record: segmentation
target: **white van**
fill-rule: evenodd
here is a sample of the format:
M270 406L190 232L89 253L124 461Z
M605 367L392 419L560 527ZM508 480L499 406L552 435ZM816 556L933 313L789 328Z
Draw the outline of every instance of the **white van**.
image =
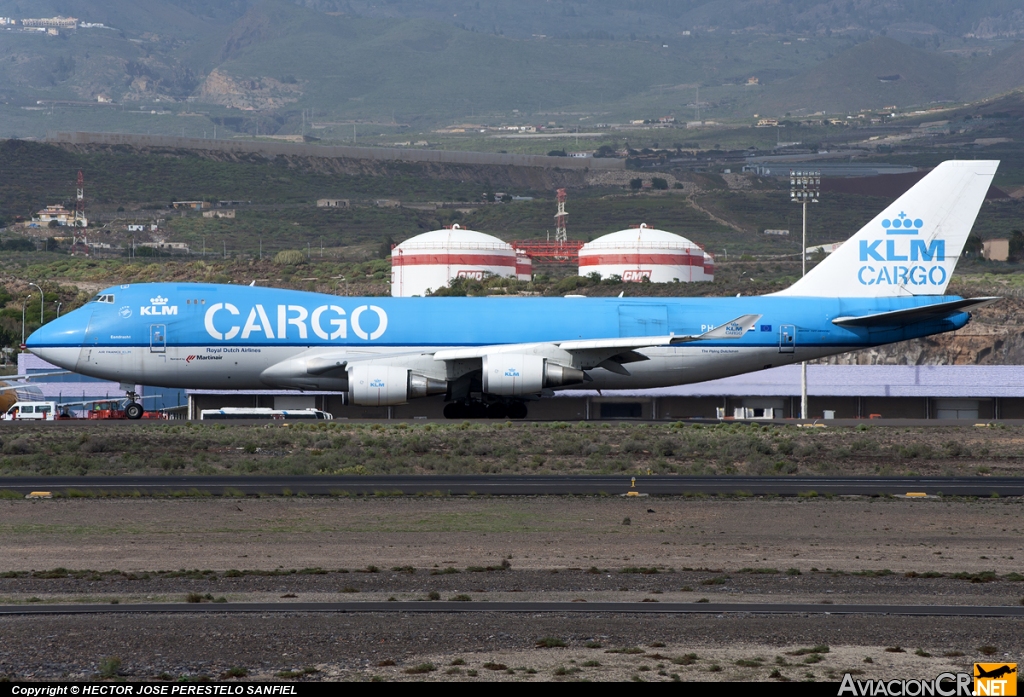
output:
M8 411L2 415L3 420L52 420L59 414L56 402L16 402Z

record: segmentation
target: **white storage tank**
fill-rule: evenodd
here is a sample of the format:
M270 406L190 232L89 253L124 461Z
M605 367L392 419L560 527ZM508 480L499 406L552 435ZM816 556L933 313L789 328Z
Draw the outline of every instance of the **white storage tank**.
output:
M702 280L709 281L714 281L714 257L708 253L704 251L704 266L703 264L704 277Z
M488 275L517 278L517 253L510 245L495 237L454 225L451 229L444 229L428 232L409 239L394 247L392 251L391 295L395 297L424 296L428 291L446 287L451 279L466 278L481 280Z
M516 249L516 276L518 280L528 282L532 280L533 263L532 258L525 251Z
M713 260L710 275L706 270L706 264L710 258L699 245L681 236L641 224L638 228L633 228L609 234L584 245L579 252L579 275L584 276L597 272L604 278L619 276L626 282L639 282L645 279L655 283L708 281L713 279Z

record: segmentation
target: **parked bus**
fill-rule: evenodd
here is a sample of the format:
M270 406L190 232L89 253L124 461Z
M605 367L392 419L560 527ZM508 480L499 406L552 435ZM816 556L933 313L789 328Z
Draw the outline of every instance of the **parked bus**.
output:
M333 415L324 411L313 409L299 409L277 410L269 408L223 408L219 409L209 409L200 411L200 420L333 420Z

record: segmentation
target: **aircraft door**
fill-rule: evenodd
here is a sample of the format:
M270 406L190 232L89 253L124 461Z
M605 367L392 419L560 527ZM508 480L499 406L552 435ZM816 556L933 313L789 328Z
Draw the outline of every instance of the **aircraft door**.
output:
M155 324L150 326L150 349L151 353L166 353L166 325L162 324Z
M779 341L779 353L795 353L795 326L785 324L780 326Z

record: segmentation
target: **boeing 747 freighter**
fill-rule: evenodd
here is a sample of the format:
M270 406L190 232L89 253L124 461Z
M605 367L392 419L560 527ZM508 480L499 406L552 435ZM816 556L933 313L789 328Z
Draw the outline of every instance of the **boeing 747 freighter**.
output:
M133 391L136 383L180 388L245 390L274 388L346 392L351 404L393 405L432 395L446 395L445 416L526 417L528 402L559 388L636 389L699 382L959 329L970 320L968 310L996 300L943 295L998 166L998 161L950 161L942 163L789 289L767 296L714 298L353 298L282 289L187 283L124 284L103 290L84 306L43 326L27 339L27 349L55 365L82 374L121 382L129 399L128 417L139 418L143 411Z

